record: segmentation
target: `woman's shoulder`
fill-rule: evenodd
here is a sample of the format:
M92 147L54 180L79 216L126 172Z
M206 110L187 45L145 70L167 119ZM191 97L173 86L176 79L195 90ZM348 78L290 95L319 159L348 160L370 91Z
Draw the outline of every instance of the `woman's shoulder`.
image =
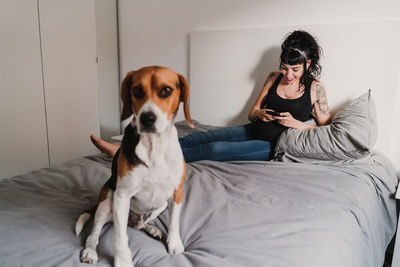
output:
M281 73L280 71L274 71L270 72L268 76L267 77L267 78L264 83L264 86L268 84L270 85L278 78Z
M322 82L318 80L314 80L311 84L311 93L317 93L317 91L325 90L325 86Z
M325 89L325 85L321 81L317 80L314 80L311 84L310 92L312 100L315 100L320 96L326 95Z
M269 75L268 77L270 77L275 80L277 78L278 78L281 73L281 71L272 71Z

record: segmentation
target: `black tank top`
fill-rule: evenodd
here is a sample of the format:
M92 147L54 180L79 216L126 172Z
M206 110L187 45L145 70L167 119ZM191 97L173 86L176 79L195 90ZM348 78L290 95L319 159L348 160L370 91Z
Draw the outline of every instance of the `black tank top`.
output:
M303 94L299 98L293 99L284 99L277 94L277 88L284 74L281 73L269 90L260 107L261 108L266 108L274 110L278 112L289 112L294 118L303 122L312 118L311 112L313 107L312 107L310 91L310 85L306 86ZM246 125L246 129L250 139L263 140L274 143L282 132L287 129L287 127L280 125L277 121L265 122L258 120Z

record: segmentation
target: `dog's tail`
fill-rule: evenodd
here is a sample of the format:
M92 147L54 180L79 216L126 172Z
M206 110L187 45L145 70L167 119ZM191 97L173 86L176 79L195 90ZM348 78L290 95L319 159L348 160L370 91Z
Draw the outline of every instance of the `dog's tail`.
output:
M86 211L80 215L75 225L75 233L77 237L81 232L84 226L87 222L95 213L97 209L97 206L94 207Z

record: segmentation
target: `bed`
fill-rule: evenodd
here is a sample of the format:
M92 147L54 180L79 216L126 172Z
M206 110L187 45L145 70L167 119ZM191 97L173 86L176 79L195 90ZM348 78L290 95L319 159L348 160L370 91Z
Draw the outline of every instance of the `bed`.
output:
M290 142L284 134L278 142L274 161L224 162L203 161L187 164L187 177L180 224L181 235L186 251L178 255L168 255L165 243L154 239L139 231L128 228L129 242L135 266L169 267L236 266L293 266L316 267L324 266L359 267L372 266L383 267L386 249L396 230L397 215L394 194L398 182L393 165L382 153L368 149L348 152L348 147L340 160L330 157L322 159L329 151L324 150L307 157L289 149ZM79 261L85 240L91 228L92 221L86 226L80 236L76 237L73 230L77 217L96 202L98 191L110 175L111 159L103 155L94 155L0 181L0 266L89 266ZM113 266L113 224L107 224L103 229L98 248L99 260L96 266ZM196 123L196 129L189 128L185 122L178 122L177 126L180 136L196 131L210 130L213 126ZM169 215L165 210L153 223L165 233ZM307 136L292 133L304 154ZM335 134L332 128L313 135ZM349 107L353 116L355 103ZM369 140L375 136L368 131ZM341 121L339 113L335 121Z

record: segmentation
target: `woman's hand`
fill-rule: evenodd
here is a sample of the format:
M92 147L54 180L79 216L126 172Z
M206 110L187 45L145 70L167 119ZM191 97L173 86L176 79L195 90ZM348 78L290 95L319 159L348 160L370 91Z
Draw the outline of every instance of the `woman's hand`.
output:
M280 116L274 116L274 119L276 119L278 123L284 126L289 128L302 129L301 125L302 127L303 122L297 120L288 112L282 112L281 111Z
M274 119L280 124L286 127L291 128L302 130L313 129L311 128L316 128L316 126L307 124L292 117L292 115L288 112L282 112L281 111L280 116L274 116Z
M253 116L253 120L258 119L265 122L268 122L276 120L276 118L275 117L271 115L266 113L265 111L268 110L273 111L270 109L258 109L254 111Z

